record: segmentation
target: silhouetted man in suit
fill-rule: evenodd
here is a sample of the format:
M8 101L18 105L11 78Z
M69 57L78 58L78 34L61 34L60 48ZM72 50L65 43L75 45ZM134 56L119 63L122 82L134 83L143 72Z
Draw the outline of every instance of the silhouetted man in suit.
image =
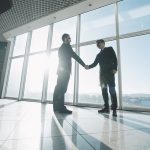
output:
M111 101L112 103L111 108L113 111L113 116L117 116L116 107L117 109L117 99L115 87L115 74L117 71L117 58L115 52L112 47L105 47L105 41L102 39L96 41L97 45L98 48L101 49L100 53L97 55L95 61L91 65L87 66L86 65L86 69L89 69L95 67L99 62L100 68L100 82L102 93L103 98L104 102L104 108L100 110L97 111L100 113L109 113L109 104L108 91L107 87L109 87L109 92L111 97Z
M84 67L85 67L85 64L76 53L75 53L70 45L71 39L69 35L70 34L63 34L62 39L63 43L59 49L58 53L59 61L57 73L58 77L57 78L57 84L56 84L53 96L53 107L54 111L56 111L62 113L72 113L72 111L68 110L64 105L64 97L67 90L67 88L70 77L72 63L71 61L72 57L74 59L80 64Z

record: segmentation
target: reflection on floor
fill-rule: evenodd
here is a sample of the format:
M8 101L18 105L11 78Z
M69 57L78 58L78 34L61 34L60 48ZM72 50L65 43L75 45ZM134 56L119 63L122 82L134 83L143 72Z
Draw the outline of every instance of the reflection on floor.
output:
M67 115L53 113L52 104L44 104L33 102L17 101L0 99L0 150L79 150L112 150L150 150L150 113L140 113L125 111L118 111L118 117L113 119L112 114L107 115L98 114L96 109L92 108L88 108L70 107L71 110L73 110L73 114Z

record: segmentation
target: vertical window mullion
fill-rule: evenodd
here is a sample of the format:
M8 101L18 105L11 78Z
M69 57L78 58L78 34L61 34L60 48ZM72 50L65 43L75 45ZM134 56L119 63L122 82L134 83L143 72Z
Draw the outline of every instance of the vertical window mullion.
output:
M44 74L43 86L42 95L42 100L40 101L45 102L47 98L48 81L49 75L49 66L47 61L47 65L46 63L47 66ZM51 49L52 41L53 25L52 23L49 27L48 40L46 53L48 58L49 58ZM48 60L49 62L49 59Z
M118 12L119 14L118 9L118 2L116 2L115 12L115 16L116 28L116 39L117 51L117 55L118 59L117 57L118 61L118 88L119 92L118 90L119 95L118 93L119 99L118 97L119 102L118 100L119 104L119 108L122 109L122 84L121 69L121 61L120 50L120 46L119 31L119 18L118 14L119 16Z
M20 87L19 95L18 99L21 100L23 97L25 85L26 76L27 72L27 68L29 56L30 47L31 43L32 33L30 32L29 31L26 45L26 47L24 59L23 67L21 80Z
M78 94L79 80L79 65L75 60L75 69L74 84L74 95L73 104L76 105L77 105L78 101ZM79 56L80 42L80 29L81 19L81 15L79 15L77 16L77 20L76 35L76 52Z

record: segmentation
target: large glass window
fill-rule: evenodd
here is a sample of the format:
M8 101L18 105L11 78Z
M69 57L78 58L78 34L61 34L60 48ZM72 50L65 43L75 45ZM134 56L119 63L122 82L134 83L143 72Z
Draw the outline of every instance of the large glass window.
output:
M23 61L25 59L21 57L21 58L12 59L11 64L10 72L8 82L6 94L7 97L13 97L18 98L19 94L20 86L21 77L22 73Z
M79 69L79 89L78 102L81 103L98 104L103 104L103 98L102 98L100 85L99 78L99 72L100 68L99 67L99 63L96 67L89 70L85 70L84 68L80 66ZM93 63L97 55L100 51L97 47L95 43L94 45L90 45L84 46L80 48L80 57L82 58L85 63L89 65ZM116 45L115 41L112 42L108 42L106 43L106 47L112 46L116 52ZM116 92L118 92L118 87L117 74L116 77Z
M50 69L49 74L48 88L47 95L47 99L51 101L53 100L53 94L54 90L57 80L57 74L58 60L58 51L53 51L52 53L51 51L50 58L48 61L49 61L49 71Z
M130 33L131 32L135 32L148 29L150 28L150 1L146 0L138 0L140 1L134 0L124 0L119 3L119 18L120 34Z
M101 101L102 100L100 91L99 80L99 67L98 65L94 68L89 70L85 70L82 66L79 66L79 91L78 102L81 103L86 103L99 104ZM86 63L84 64L88 64L88 65L94 62L96 56L99 52L95 45L90 45L88 46L84 46L80 48L80 55L81 59Z
M132 107L150 107L150 68L149 70L150 63L149 59L150 55L149 47L150 39L150 35L146 35L142 36L124 39L121 40L121 57L122 63L121 62L122 71L122 82L123 100L123 106Z
M33 30L32 34L32 38L31 43L30 52L34 53L32 52L45 51L47 48L47 44L48 36L49 26L46 26L35 30Z
M106 6L93 11L91 11L87 13L81 15L81 39L80 37L81 42L83 42L97 39L107 37L115 36L116 31L115 28L115 6L114 4L112 5Z
M75 44L76 40L76 29L77 21L77 17L72 17L74 18L70 18L66 20L64 20L54 24L53 31L52 46L52 48L60 47L60 46L62 43L62 35L65 33L69 34L71 38L71 42L72 40L71 44Z
M39 100L41 99L42 93L43 84L44 74L46 68L47 62L47 57L45 53L43 54L38 54L29 56L29 59L27 73L25 86L24 97L25 98L37 99Z
M13 52L13 56L24 55L26 46L27 37L27 33L20 35L16 37L16 39Z
M48 40L49 25L32 31L32 35L30 49L28 54L29 58L27 64L27 70L24 93L23 98L41 100L42 95L44 74L48 65L49 71L49 75L47 93L47 100L52 102L54 89L57 81L58 54L58 50L54 51L53 47L57 49L62 45L62 35L67 32L71 38L71 44L76 44L77 16L53 24L52 47L51 45L52 50L48 61L45 51L47 50ZM149 69L150 63L149 59L150 53L148 49L150 41L150 34L127 38L120 40L120 44L122 79L123 107L135 107L146 108L150 107L150 73ZM112 4L89 12L81 14L80 37L80 43L99 39L103 38L114 37L116 36L115 13L116 4ZM124 0L119 2L119 35L142 31L150 29L150 1L146 0L136 1L138 0ZM103 104L103 100L99 80L99 65L92 69L86 70L79 64L79 78L78 99L78 103L91 104ZM7 87L6 90L6 97L11 97L18 98L22 73L24 58L20 55L25 55L26 46L28 33L16 36L11 62ZM100 50L99 50L94 43L93 45L80 46L80 56L87 65L92 64ZM74 75L75 61L72 59L72 72L71 74L67 92L65 96L65 102L73 102L74 82ZM112 46L117 54L116 41L106 42L106 46ZM116 74L116 91L118 96L118 74ZM38 55L34 53L39 52ZM18 56L18 58L14 57Z
M54 100L53 99L53 94L55 86L57 82L57 75L58 59L58 51L53 51L53 53L52 51L50 55L49 66L49 79L48 84L47 99L50 101ZM74 79L74 66L75 64L73 59L72 61L72 70L69 82L67 91L65 95L65 102L73 102L73 95Z

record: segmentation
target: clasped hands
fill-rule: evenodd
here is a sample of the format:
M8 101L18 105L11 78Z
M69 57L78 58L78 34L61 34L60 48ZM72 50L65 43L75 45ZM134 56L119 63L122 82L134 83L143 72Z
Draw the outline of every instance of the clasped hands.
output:
M87 71L89 68L90 70L89 65L86 65L84 67ZM113 69L113 74L116 74L117 70Z
M87 71L89 69L89 65L85 65L84 67Z

